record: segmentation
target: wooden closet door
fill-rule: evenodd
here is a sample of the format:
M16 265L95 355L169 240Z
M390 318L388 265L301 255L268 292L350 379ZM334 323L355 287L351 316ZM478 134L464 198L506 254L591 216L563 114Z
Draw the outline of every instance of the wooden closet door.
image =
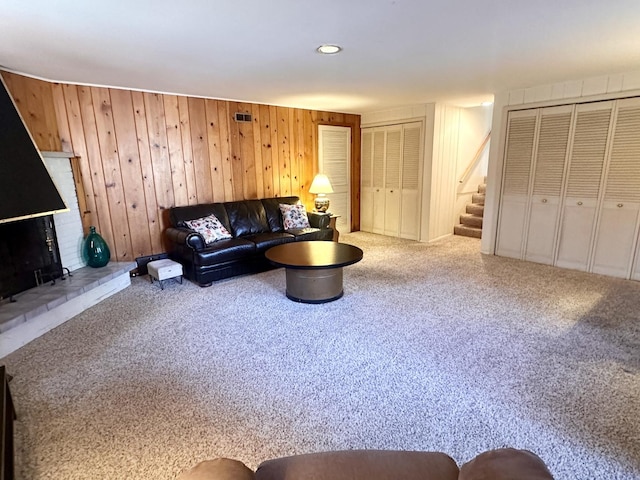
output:
M385 151L386 135L384 129L375 129L373 136L373 165L372 182L373 212L372 232L379 234L384 234L385 226L385 191L384 187L385 167Z
M591 104L581 104L576 107L576 122L568 168L566 192L562 207L562 215L559 244L556 261L557 266L585 271L589 268L590 251L593 243L597 209L604 164L611 125L613 102L598 102Z
M529 216L528 220L524 260L547 264L553 264L557 235L557 229L571 127L574 107L570 106L552 107L541 109L537 145L534 162L534 175Z
M632 262L638 236L638 217L640 209L640 99L636 98L618 101L616 110L610 150L610 155L607 165L604 184L604 191L599 218L591 272L626 278L630 277Z
M414 240L418 240L420 229L420 167L422 136L422 123L417 122L403 125L402 150L401 198L400 215L400 237Z
M400 188L400 177L402 154L402 127L389 127L386 133L385 168L385 183L384 234L390 236L399 236L401 195Z
M522 259L523 244L525 228L525 220L529 198L530 181L535 142L538 113L538 109L532 110L509 112L501 202L496 250L497 255Z

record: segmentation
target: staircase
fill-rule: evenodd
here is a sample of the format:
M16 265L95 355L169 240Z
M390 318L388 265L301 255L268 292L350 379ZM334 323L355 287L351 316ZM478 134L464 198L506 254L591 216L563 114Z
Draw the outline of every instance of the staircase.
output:
M477 193L472 194L472 203L467 205L465 214L460 215L460 224L454 227L454 234L470 237L481 238L485 197L486 187L486 183L479 185Z

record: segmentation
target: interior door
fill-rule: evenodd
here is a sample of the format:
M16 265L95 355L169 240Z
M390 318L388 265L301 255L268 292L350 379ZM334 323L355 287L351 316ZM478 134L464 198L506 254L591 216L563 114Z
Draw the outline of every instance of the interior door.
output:
M553 264L557 234L557 227L560 210L560 205L574 107L570 106L552 107L541 109L537 143L534 166L534 174L524 260L547 264Z
M576 122L568 168L566 191L562 207L562 215L559 244L556 261L557 266L585 271L589 269L589 259L593 241L600 188L611 123L613 102L600 102L591 104L584 104L576 106Z
M390 236L399 236L400 222L400 207L401 203L400 180L402 144L402 126L389 128L386 133L385 175L384 187L385 197L384 222L384 234Z
M421 175L420 166L422 138L422 124L419 122L403 125L402 152L401 197L400 215L400 237L414 240L418 240L420 229L420 181Z
M339 216L336 222L336 226L339 232L346 233L351 232L351 190L350 186L351 154L351 127L346 127L319 125L318 129L319 163L319 171L327 175L335 192L327 195L330 200L330 205L329 209L331 213Z
M381 129L374 131L373 138L373 165L372 182L373 212L372 232L378 234L384 234L385 222L385 191L384 187L385 165L385 142L386 138L385 131Z
M600 211L591 272L626 278L629 278L634 251L638 236L638 218L640 210L640 98L618 100L616 111L609 158L605 174L603 202Z
M534 151L538 110L524 110L526 111L510 112L508 120L507 141L505 153L505 160L496 252L497 255L516 258L522 258L525 229L525 222L529 197L529 188Z

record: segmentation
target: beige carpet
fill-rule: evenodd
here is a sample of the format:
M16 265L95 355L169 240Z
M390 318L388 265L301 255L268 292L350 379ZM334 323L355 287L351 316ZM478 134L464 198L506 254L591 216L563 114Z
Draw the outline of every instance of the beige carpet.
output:
M360 246L366 252L363 261L345 269L345 296L336 302L320 305L295 304L284 297L284 270L226 280L203 289L191 284L167 283L164 292L144 278L134 279L133 285L3 359L14 379L11 384L20 419L16 425L18 479L170 479L200 460L220 456L236 457L253 467L268 457L331 449L370 448L446 451L461 464L485 449L507 446L532 449L545 460L557 479L640 479L640 283L588 274L479 254L479 240L457 236L431 245L361 233L342 235L340 240Z

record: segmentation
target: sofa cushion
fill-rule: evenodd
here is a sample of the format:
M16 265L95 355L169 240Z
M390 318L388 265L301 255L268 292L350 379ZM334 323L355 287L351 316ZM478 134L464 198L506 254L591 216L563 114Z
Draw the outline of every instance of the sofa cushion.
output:
M297 204L299 201L299 197L295 196L290 196L288 197L279 197L263 199L261 200L265 209L267 220L272 232L282 232L284 228L282 220L282 214L279 207L280 204Z
M184 222L186 227L194 230L202 236L206 244L210 244L216 241L226 239L232 238L231 234L228 231L222 224L215 215L212 214L201 218L191 220L187 220Z
M254 472L241 462L236 460L225 458L216 458L218 459L204 461L199 463L195 466L179 475L176 480L254 480Z
M509 480L513 479L524 480L552 480L554 479L544 463L538 456L531 452L526 450L519 450L511 448L503 448L482 453L462 466L460 470L459 480Z
M280 204L279 208L282 212L283 224L285 231L290 229L301 228L306 228L310 227L305 206L300 204L292 205L284 204Z
M239 238L233 238L226 240L221 240L207 246L203 249L193 253L193 261L195 265L202 266L208 266L231 261L244 260L256 254L256 247L254 242Z
M454 460L444 453L434 452L365 450L348 450L305 454L268 460L260 464L255 475L256 480L303 480L307 479L360 480L457 480L459 470Z
M286 243L295 241L295 237L290 234L282 232L271 232L265 233L245 236L243 239L251 241L255 243L257 252L263 252L272 247Z
M271 231L267 222L266 213L263 205L260 200L242 200L244 201L226 202L224 204L229 220L231 228L231 233L236 237L259 233L265 233Z

